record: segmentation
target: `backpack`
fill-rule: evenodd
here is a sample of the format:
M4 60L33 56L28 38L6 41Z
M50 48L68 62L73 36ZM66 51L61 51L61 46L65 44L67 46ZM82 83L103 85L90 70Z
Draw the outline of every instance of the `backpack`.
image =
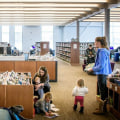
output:
M20 113L24 110L23 106L19 105L15 106L14 106L7 108L1 108L7 110L8 111L10 115L12 120L29 120L31 119L27 119L20 115Z

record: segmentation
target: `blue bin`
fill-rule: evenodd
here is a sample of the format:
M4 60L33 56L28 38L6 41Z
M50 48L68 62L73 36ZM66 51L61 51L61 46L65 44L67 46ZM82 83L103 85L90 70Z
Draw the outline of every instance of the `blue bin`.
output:
M24 53L25 61L28 61L29 54L28 53Z
M115 52L114 55L114 61L117 62L119 61L119 52Z

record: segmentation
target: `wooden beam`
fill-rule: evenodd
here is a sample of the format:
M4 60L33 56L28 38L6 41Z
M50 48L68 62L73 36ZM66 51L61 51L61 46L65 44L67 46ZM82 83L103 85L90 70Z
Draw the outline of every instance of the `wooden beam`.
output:
M92 9L92 11L86 12L86 14L81 15L81 16L71 20L71 21L68 22L63 25L65 25L77 20L82 21L83 21L83 20L98 14L103 12L105 10L98 8L94 8L96 9Z

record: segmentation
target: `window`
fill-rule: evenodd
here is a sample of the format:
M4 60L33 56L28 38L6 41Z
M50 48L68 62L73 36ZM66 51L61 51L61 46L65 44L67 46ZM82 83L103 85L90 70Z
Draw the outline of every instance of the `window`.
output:
M15 46L17 49L22 51L22 26L15 26Z
M53 26L42 26L42 41L48 41L50 45L50 48L53 49Z
M2 42L6 42L9 43L9 26L5 25L3 26L2 27Z
M111 22L110 25L111 25L110 28L110 46L112 46L116 49L119 45L120 47L120 23L118 22Z

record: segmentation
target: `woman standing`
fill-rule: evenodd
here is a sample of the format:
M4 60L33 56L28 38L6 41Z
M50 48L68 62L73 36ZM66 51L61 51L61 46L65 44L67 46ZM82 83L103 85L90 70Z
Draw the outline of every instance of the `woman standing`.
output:
M40 84L39 84L35 86L37 90L38 89L42 86L44 91L44 93L49 92L50 92L50 86L49 81L49 77L46 67L42 66L41 66L38 71L35 75L33 79L33 83L34 81L36 77L36 76L40 76L40 82L41 80Z
M96 56L95 64L93 68L88 70L90 72L92 71L96 73L97 75L97 81L99 89L100 95L101 95L101 99L99 105L99 109L98 109L93 113L96 114L101 114L105 112L105 106L106 100L104 99L106 99L108 95L107 93L108 93L106 85L107 79L108 74L111 74L112 70L111 71L110 57L110 53L107 46L106 38L104 37L97 37L95 40L95 46L98 48Z

